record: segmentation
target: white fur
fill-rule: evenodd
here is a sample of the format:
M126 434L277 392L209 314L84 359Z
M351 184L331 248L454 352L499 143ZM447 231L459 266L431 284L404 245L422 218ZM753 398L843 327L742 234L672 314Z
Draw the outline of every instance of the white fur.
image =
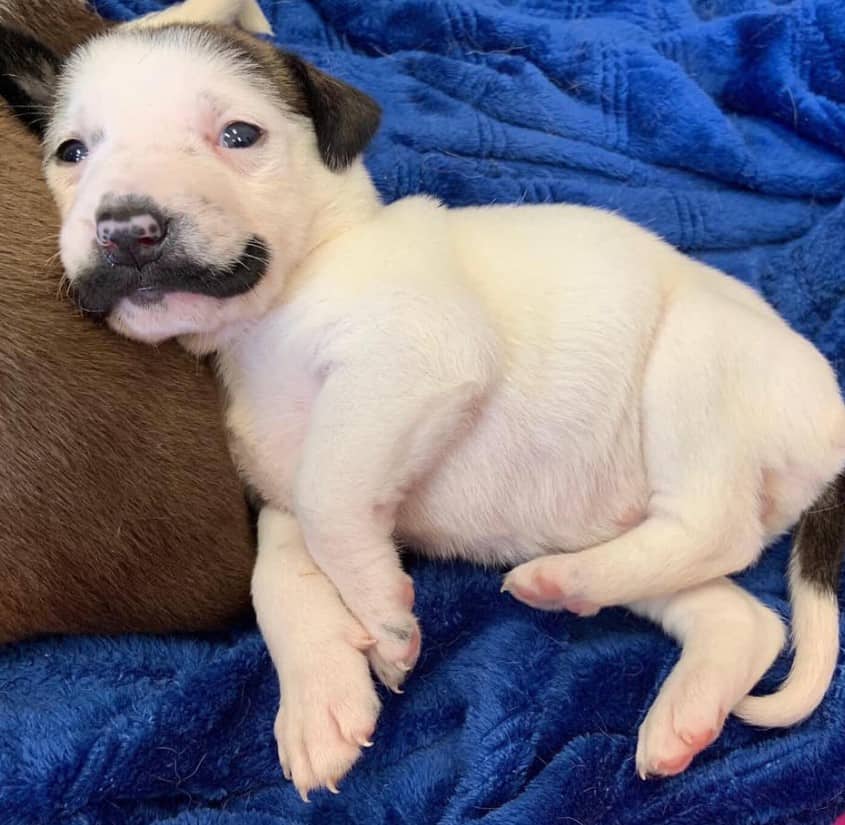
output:
M769 668L785 643L783 625L775 613L727 579L716 580L671 596L628 605L633 611L659 623L683 645L680 660L661 687L640 728L636 759L637 771L642 778L655 775L674 775L684 770L695 755L719 735L726 717Z
M338 781L357 757L359 740L369 736L377 710L362 648L385 683L397 690L420 650L411 583L400 567L394 536L439 556L515 566L504 587L529 604L584 613L624 603L662 623L684 646L683 655L641 727L638 766L642 773L671 773L684 766L768 667L783 642L780 624L770 611L721 577L752 565L766 544L790 525L845 463L845 413L833 371L816 349L790 329L758 295L731 278L685 257L650 233L608 213L571 205L446 209L424 196L382 206L360 161L336 174L321 164L309 122L280 109L262 86L183 36L158 46L113 36L95 42L73 65L48 141L48 151L69 135L80 134L97 145L80 169L46 167L63 214L62 253L71 280L91 255L92 212L106 192L141 193L194 218L197 248L229 257L251 233L267 239L273 256L270 270L252 294L226 301L175 293L155 307L120 304L110 321L121 333L150 342L178 335L195 352L217 351L234 451L243 473L266 500L254 586L256 613L282 682L283 706L276 728L281 758L302 792ZM218 151L208 136L232 119L250 119L265 128L267 141L238 155Z
M252 594L260 628L280 678L281 702L275 725L280 763L288 779L292 778L306 802L309 789L324 786L334 788L358 757L361 747L369 746L380 708L364 651L372 644L363 628L349 613L331 583L314 564L306 550L294 517L265 507L259 519L258 556L253 577Z
M806 719L822 700L829 686L836 667L839 647L839 624L837 598L835 594L823 593L798 575L794 564L790 572L790 588L792 605L792 631L794 662L789 676L776 694L768 696L748 696L735 708L736 715L751 724L762 727L782 727L796 724Z

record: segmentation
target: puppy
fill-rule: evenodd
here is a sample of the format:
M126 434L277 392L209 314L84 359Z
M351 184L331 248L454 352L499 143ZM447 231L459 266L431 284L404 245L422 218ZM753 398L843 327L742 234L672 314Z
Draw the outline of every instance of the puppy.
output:
M39 95L52 90L19 85L33 56L43 60L44 51L28 52L23 30L35 34L62 55L108 25L79 0L20 1L0 3L0 282L0 453L0 522L7 527L0 535L0 643L46 633L156 632L218 629L249 610L249 582L255 556L248 512L227 449L212 371L173 345L154 351L87 324L73 307L57 299L62 271L57 262L59 220L42 178L39 140L19 119L36 131L44 113Z
M62 214L61 253L79 307L128 337L154 344L177 336L194 354L213 352L228 399L227 419L240 469L264 500L252 592L259 623L280 676L282 703L275 729L282 766L300 790L335 786L371 739L379 708L368 668L397 692L420 652L420 633L413 611L413 584L400 565L395 539L434 555L512 566L503 588L528 605L586 615L620 604L661 624L683 644L683 653L641 726L636 763L641 776L677 774L717 736L729 711L761 725L789 725L812 713L829 684L839 646L835 585L843 533L841 469L845 463L845 411L831 366L750 288L672 249L648 232L604 211L564 205L447 209L425 196L382 205L359 157L379 123L379 109L369 97L294 57L237 31L203 25L178 25L102 36L73 55L63 69L45 142L45 172ZM790 681L773 696L745 698L783 646L784 630L775 614L724 577L752 565L766 545L794 524L806 509L791 568L796 656Z

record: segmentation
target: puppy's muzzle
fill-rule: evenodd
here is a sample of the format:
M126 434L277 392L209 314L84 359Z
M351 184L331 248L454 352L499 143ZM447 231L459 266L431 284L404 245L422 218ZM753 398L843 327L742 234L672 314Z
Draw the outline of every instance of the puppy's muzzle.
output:
M74 279L71 294L83 313L96 319L106 319L121 299L128 299L137 305L146 306L160 302L168 292L184 292L222 299L238 296L254 288L266 272L270 258L267 244L257 236L246 239L240 254L227 261L203 261L187 253L184 242L188 234L197 231L188 217L169 215L148 198L129 196L104 201L96 214L95 263ZM202 247L192 238L191 248Z

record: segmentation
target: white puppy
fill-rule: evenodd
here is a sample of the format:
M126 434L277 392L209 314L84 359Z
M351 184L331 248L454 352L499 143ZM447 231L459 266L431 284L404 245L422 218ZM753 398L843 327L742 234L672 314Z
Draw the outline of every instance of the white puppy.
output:
M378 124L378 108L368 97L301 61L233 29L182 25L106 34L79 51L64 67L46 143L46 175L63 214L62 257L79 306L132 338L153 343L177 336L195 353L216 352L235 454L246 479L263 499L253 597L258 619L280 677L283 706L276 722L280 759L300 790L336 785L373 733L379 706L367 664L396 691L421 649L411 582L400 566L396 539L437 555L513 567L503 587L528 605L585 614L623 604L661 624L683 644L683 653L641 726L637 758L640 775L678 773L715 737L731 711L759 725L786 725L806 717L820 701L831 679L839 644L835 588L843 526L841 485L831 484L845 464L845 411L834 374L825 359L748 287L684 256L643 229L598 210L562 205L447 210L425 196L382 205L359 157ZM777 615L723 577L752 565L768 542L790 527L821 496L817 514L806 516L793 556L792 587L796 657L790 682L772 697L744 698L782 648L784 633Z

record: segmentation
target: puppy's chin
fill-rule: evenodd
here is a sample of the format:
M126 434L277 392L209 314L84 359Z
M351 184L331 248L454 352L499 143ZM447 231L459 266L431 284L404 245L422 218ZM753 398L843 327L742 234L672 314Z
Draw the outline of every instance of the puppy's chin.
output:
M184 292L165 293L159 300L141 302L127 298L121 299L107 318L108 325L121 335L148 344L157 344L173 338L197 335L211 335L219 330L223 323L223 312L225 300Z

